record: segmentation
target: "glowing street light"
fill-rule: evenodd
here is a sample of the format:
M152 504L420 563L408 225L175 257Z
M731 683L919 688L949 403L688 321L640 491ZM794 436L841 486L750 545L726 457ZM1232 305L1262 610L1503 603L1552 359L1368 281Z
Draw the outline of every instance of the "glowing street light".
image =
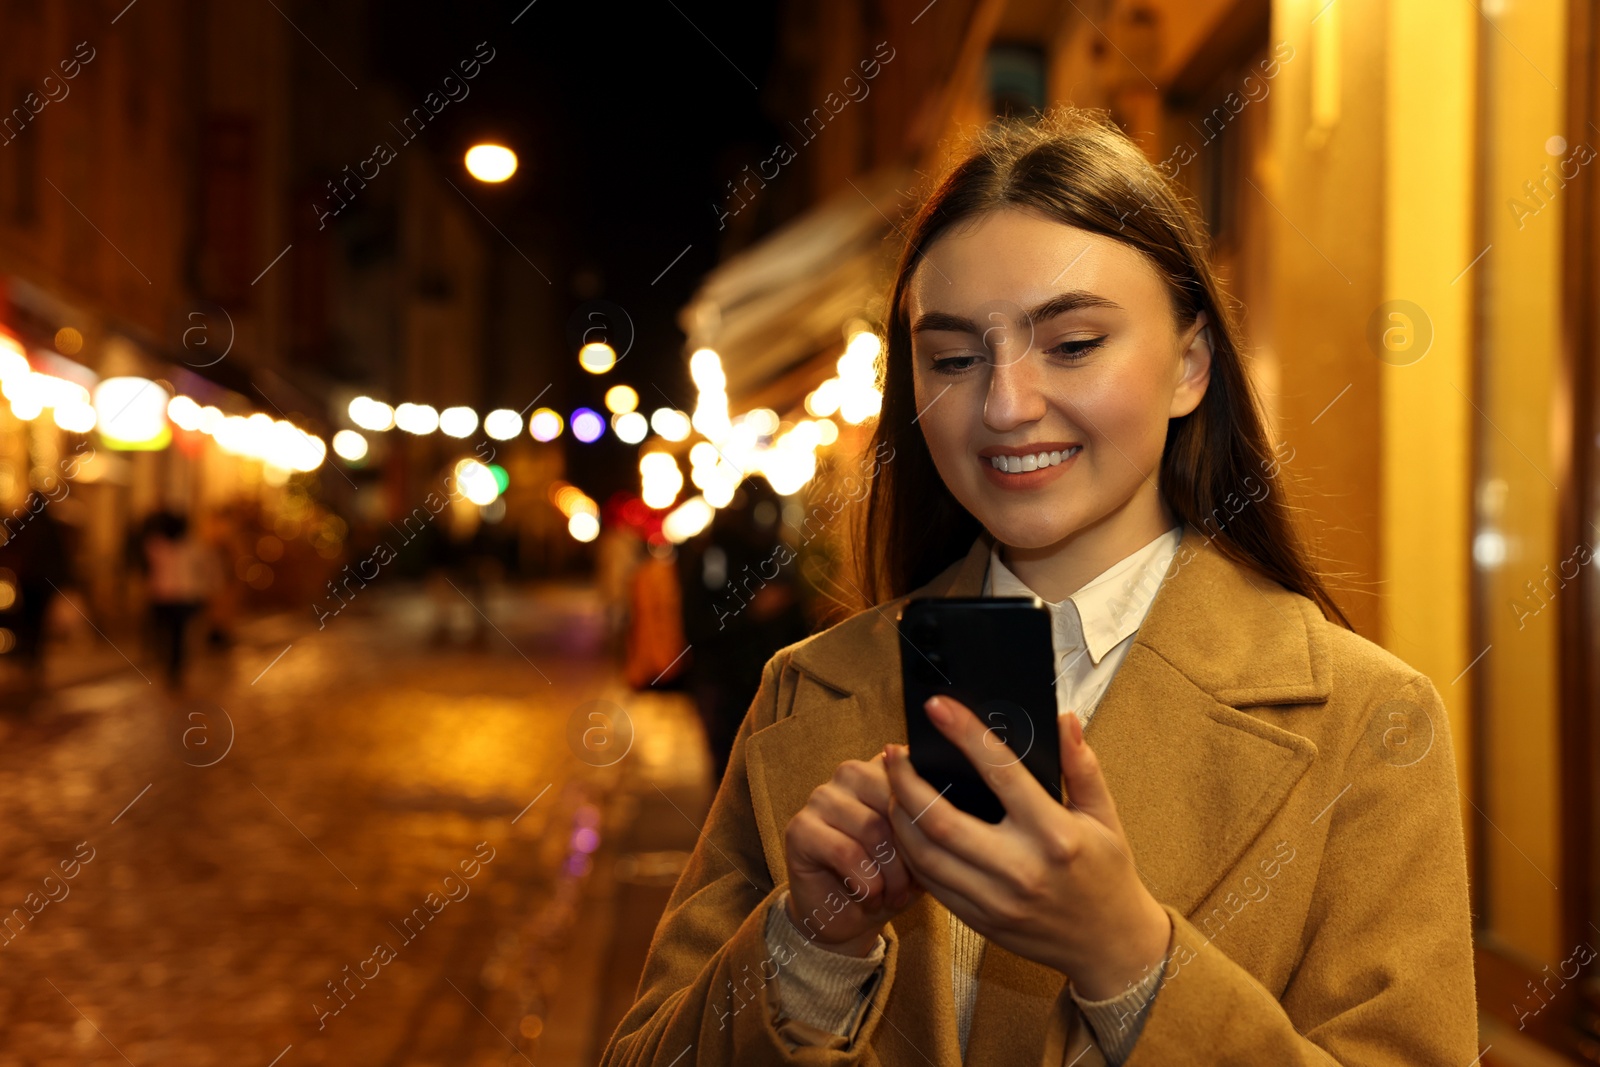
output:
M568 525L569 534L576 540L582 542L591 542L597 538L600 527L598 518L586 512L579 512L574 514L569 518Z
M625 384L617 384L608 389L605 395L605 403L608 410L617 415L633 412L638 408L639 398L637 391Z
M637 411L631 411L613 417L613 430L619 439L628 444L637 444L643 441L649 432L649 424L644 415Z
M438 423L439 430L448 436L459 438L464 438L472 434L478 426L478 416L472 408L464 406L454 406L446 409L439 414Z
M580 348L579 357L580 364L587 372L598 375L606 373L614 367L617 361L615 350L609 345L603 342L592 342Z
M204 417L204 409L190 397L180 394L175 396L168 402L167 413L168 421L186 431L196 431L201 428Z
M454 471L458 484L464 496L472 503L481 506L491 505L501 492L501 485L490 467L474 459L464 459L456 464Z
M472 146L466 153L465 164L468 173L477 180L487 183L498 183L506 181L516 172L518 164L516 154L508 148L497 144L485 143Z
M348 408L349 417L359 428L374 432L383 432L395 427L395 410L387 404L365 396L358 396L350 401Z
M403 403L393 410L394 424L406 432L418 435L432 434L439 427L439 414L432 406L407 403Z
M113 448L138 449L158 449L164 447L170 437L166 412L170 397L167 391L153 381L136 377L115 377L102 380L95 388L92 401L102 438Z
M691 421L689 417L676 409L668 408L659 408L650 417L651 428L659 435L668 441L679 442L687 439L691 431Z
M521 433L523 424L521 415L517 411L502 408L491 411L484 417L484 430L489 436L499 440L512 440Z
M593 443L604 433L605 421L595 412L588 408L579 408L573 414L571 419L572 433L583 443Z
M549 408L540 408L534 412L529 421L529 432L534 439L543 442L549 442L560 435L564 427L564 420L560 414Z
M336 454L348 462L356 462L361 460L368 454L368 444L365 438L357 431L345 429L335 433L332 439L332 447Z

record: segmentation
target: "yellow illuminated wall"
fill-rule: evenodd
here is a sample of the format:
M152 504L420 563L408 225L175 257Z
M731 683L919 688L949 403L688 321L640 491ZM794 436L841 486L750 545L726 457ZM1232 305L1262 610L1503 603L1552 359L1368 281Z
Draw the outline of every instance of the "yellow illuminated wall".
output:
M1474 671L1483 671L1485 793L1480 802L1489 825L1480 844L1488 861L1485 927L1498 943L1540 964L1557 962L1565 953L1559 934L1559 767L1557 662L1559 579L1545 587L1546 567L1555 572L1576 547L1557 543L1557 484L1563 468L1556 406L1562 284L1563 172L1573 174L1585 152L1593 157L1593 130L1565 130L1563 102L1566 3L1495 5L1484 39L1481 234L1489 249L1477 267L1482 319L1481 409L1473 427L1481 454L1477 487L1479 591L1489 650Z
M1469 781L1470 685L1461 673L1477 650L1469 648L1470 454L1471 433L1473 260L1482 247L1473 247L1477 15L1472 5L1430 0L1399 0L1388 7L1387 106L1385 138L1384 302L1376 324L1388 335L1379 364L1382 422L1382 643L1431 678L1447 703L1463 791ZM1462 815L1470 833L1476 817L1465 802Z

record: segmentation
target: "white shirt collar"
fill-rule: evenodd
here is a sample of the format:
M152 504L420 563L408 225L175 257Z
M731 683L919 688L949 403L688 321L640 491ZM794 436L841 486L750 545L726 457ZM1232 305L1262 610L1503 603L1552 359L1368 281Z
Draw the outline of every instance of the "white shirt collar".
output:
M1062 602L1046 602L1058 627L1069 626L1066 609L1071 605L1093 664L1098 665L1104 656L1140 627L1176 552L1184 530L1181 523L1099 574ZM985 596L1037 596L1000 560L998 541L990 549L988 573L985 582Z

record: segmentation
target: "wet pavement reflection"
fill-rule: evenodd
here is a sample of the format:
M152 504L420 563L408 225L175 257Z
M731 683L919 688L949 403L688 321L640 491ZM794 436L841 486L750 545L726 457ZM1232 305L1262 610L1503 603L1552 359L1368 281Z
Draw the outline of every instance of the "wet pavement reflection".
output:
M27 710L9 704L0 726L0 795L8 843L0 887L5 930L0 939L0 1064L378 1064L592 1063L632 996L649 934L709 802L705 743L689 700L678 693L633 693L620 682L604 643L600 605L581 587L548 586L470 606L489 624L468 637L432 638L434 603L413 591L396 591L318 629L296 614L255 621L227 654L200 660L182 695L167 693L134 648L81 650L105 665L99 675L65 683Z

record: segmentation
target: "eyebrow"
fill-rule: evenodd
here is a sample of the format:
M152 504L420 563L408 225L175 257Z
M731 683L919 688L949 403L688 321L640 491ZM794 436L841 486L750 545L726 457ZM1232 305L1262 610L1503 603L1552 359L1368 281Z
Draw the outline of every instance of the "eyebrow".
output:
M1023 312L1024 321L1031 325L1074 311L1093 308L1123 310L1120 305L1102 296L1082 290L1072 290L1057 295ZM912 328L912 334L927 331L942 331L966 333L980 333L979 327L973 320L946 312L932 311L920 316Z

